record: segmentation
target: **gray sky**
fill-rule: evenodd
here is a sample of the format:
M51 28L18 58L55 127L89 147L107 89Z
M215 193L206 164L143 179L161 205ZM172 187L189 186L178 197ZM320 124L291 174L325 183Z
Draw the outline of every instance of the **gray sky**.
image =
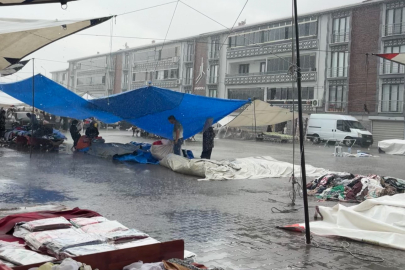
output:
M68 19L101 17L123 13L169 2L172 0L81 0L69 4L67 10L62 10L59 4L38 5L19 7L0 7L0 16L10 18L43 19ZM138 37L164 38L176 4L176 3L117 17L113 27L114 35ZM103 53L110 52L110 37L102 37L84 36L76 34L58 41L45 47L26 58L41 58L62 61L92 55L98 52ZM201 15L179 2L178 7L167 39L175 39L223 29L223 27ZM239 21L246 19L247 24L291 16L292 8L292 1L286 0L250 0L240 17ZM225 25L231 28L246 0L183 0L183 1ZM338 1L324 0L298 0L299 13L305 13L362 2L362 0L342 0ZM113 38L112 51L123 49L126 43L131 47L152 43L150 39L137 39ZM36 60L36 71L49 76L51 71L67 68L67 64ZM79 33L81 34L91 34L110 35L110 22L105 23ZM9 82L30 76L32 68L29 64L15 76L0 79L4 82Z

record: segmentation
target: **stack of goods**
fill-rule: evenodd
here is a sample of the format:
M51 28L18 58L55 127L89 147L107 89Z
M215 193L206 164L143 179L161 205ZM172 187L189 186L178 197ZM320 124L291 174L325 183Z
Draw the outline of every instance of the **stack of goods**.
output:
M151 238L146 234L134 229L129 229L117 221L111 221L103 217L79 218L72 218L70 221L63 217L41 219L28 222L22 222L15 224L13 236L24 239L25 244L9 243L0 241L0 262L10 266L31 264L78 256L110 251L125 248L160 243L156 240Z
M339 174L328 174L320 177L307 184L308 194L315 196L319 199L328 200L334 200L350 202L361 202L365 200L379 197L387 195L394 195L400 193L404 193L405 189L405 180L399 179L397 178L374 175L365 176L361 175L355 175L347 173L343 173Z

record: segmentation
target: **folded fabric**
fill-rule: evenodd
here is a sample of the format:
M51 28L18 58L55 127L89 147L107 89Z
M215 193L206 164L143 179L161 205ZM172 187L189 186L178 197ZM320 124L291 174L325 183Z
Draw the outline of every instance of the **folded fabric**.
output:
M62 217L57 217L55 218L51 218L43 219L32 221L26 223L18 224L17 225L32 232L48 230L53 230L57 229L70 228L72 225L66 218Z
M104 235L108 233L119 231L125 231L129 229L117 221L106 221L106 222L95 224L85 226L81 228L84 232L88 233L92 233L102 235Z
M116 250L116 247L112 245L106 244L99 244L95 245L91 245L79 246L66 249L64 252L60 254L60 257L63 258L81 256L91 254L101 253L104 252Z
M129 229L131 230L124 231L120 231L109 233L105 235L107 241L116 243L116 244L133 241L139 239L143 239L149 237L149 235L135 229Z
M18 242L8 242L0 240L0 251L7 249L25 249L25 244L21 244Z
M152 263L147 263L145 264L141 261L140 261L124 267L123 270L165 270L164 266L162 262Z
M82 246L90 245L101 244L105 242L105 239L97 235L84 234L80 234L75 236L65 237L54 239L46 243L45 246L47 250L47 253L58 258L58 255L65 250L71 248Z
M54 239L63 238L67 238L85 234L81 230L74 228L69 228L71 229L66 229L54 230L38 232L34 232L27 234L24 238L24 239L29 247L30 246L33 250L39 250L46 251L45 245L49 242L53 241Z
M102 222L108 221L109 220L103 217L95 217L91 218L76 218L70 219L70 221L74 227L80 228L84 226L101 223Z
M16 265L27 265L44 262L53 261L55 258L45 255L43 255L33 251L24 249L8 249L0 252L0 259L2 259L12 263Z

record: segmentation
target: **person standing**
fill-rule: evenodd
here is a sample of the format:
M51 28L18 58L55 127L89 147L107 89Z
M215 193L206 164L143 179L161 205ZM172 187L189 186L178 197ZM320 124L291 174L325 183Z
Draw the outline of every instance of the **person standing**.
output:
M78 140L80 139L81 135L77 126L78 125L78 121L77 120L73 120L70 127L70 133L72 138L74 142L73 147L71 148L75 148L77 145Z
M2 138L4 134L6 129L6 111L2 109L0 113L0 135Z
M212 126L209 126L203 133L203 150L201 156L202 159L209 159L211 158L212 150L214 147L214 142L215 134L214 130Z
M135 135L135 133L137 128L134 126L132 126L133 138Z
M174 154L179 155L180 155L182 145L184 141L183 138L183 127L181 123L172 115L168 117L168 121L172 124L174 125L173 130L173 137L174 143L173 150Z

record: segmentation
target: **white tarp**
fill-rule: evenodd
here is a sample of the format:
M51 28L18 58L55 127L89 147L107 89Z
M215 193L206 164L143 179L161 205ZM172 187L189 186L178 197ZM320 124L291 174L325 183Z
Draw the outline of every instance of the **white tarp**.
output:
M293 164L286 162L279 161L271 157L257 157L239 158L232 160L224 160L218 161L201 159L203 160L194 159L190 160L183 157L172 154L170 154L161 161L159 164L176 172L201 177L201 180L221 180L244 179L257 179L270 178L291 177L293 170ZM307 177L318 177L330 173L328 170L314 167L310 165L306 165ZM296 165L294 173L298 178L301 175L300 166Z
M378 141L378 147L387 154L396 155L405 155L405 140L394 139L390 140Z
M0 91L0 108L3 105L16 105L23 104L22 102L8 95L3 92Z
M87 93L86 93L81 97L84 98L86 100L91 100L96 99L94 97Z
M272 125L288 121L293 119L293 114L290 110L286 109L276 106L272 106L268 103L260 100L255 100L240 114L227 125L229 127L255 126L265 126Z
M229 115L225 117L224 118L217 122L218 124L219 122L220 126L224 126L228 124L230 122L235 118L235 116L231 116Z
M75 33L103 22L111 18L112 17L105 17L105 18L78 20L33 20L9 18L0 18L0 70L3 70L12 65L18 63L21 59L35 51L55 41Z
M358 205L349 207L339 204L331 208L320 206L319 211L324 220L310 223L310 229L313 234L324 236L337 236L344 237L359 241L405 250L405 194L398 194L393 196L384 196L379 198L367 200ZM299 226L305 226L303 223Z

